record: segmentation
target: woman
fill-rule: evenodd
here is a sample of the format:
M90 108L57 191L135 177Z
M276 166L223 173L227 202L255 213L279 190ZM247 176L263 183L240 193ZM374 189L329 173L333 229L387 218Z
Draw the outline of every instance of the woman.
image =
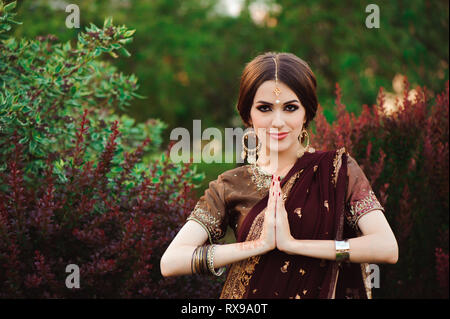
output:
M306 62L291 53L267 53L258 56L247 64L242 74L237 108L245 125L252 128L243 136L244 152L250 164L226 171L212 181L183 226L161 258L161 271L164 276L209 272L220 276L224 265L231 265L220 298L371 298L370 286L366 279L368 263L397 263L398 249L395 237L383 213L384 209L377 200L364 173L344 147L334 151L316 151L309 147L309 138L306 129L317 111L316 79ZM232 227L237 239L237 243L215 245L224 236L228 225ZM253 133L259 146L249 149L244 143L244 138Z

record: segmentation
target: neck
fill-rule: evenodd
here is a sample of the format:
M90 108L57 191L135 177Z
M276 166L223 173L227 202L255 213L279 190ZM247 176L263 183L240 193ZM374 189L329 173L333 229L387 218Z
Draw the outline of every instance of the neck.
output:
M281 152L274 152L271 157L270 150L266 150L266 154L262 154L258 158L256 164L263 169L268 173L275 174L281 176L285 176L294 165L298 159L295 151L289 150Z

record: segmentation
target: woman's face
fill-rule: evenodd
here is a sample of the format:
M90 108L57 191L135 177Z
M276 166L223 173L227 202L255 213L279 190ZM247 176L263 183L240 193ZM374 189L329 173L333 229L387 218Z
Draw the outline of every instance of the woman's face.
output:
M281 82L278 82L278 87L281 92L277 97L273 91L275 90L275 81L265 81L258 89L255 95L250 113L250 123L254 128L259 140L268 152L273 151L280 153L287 151L285 150L295 151L299 149L299 145L298 138L301 133L303 126L306 120L305 116L306 112L304 107L297 96L288 86ZM279 137L276 133L287 133Z

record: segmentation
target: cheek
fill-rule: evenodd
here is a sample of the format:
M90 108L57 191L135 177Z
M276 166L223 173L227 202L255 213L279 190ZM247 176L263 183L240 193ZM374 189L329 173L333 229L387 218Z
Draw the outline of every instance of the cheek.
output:
M303 121L304 123L305 116L303 112L296 112L297 114L290 116L287 118L287 122L288 122L290 127L296 130L301 130L303 126Z
M253 126L258 128L263 127L267 127L269 122L270 122L270 119L261 112L255 109L250 112L251 120L253 124Z

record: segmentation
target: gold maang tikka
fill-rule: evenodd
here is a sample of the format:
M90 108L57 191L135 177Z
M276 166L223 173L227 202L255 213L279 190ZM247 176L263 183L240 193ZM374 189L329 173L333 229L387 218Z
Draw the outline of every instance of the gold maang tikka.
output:
M273 92L277 97L278 97L281 93L281 91L278 86L278 66L277 62L276 57L273 57L273 58L275 65L275 86L276 86ZM277 98L278 99L274 102L277 104L280 103L280 100Z

